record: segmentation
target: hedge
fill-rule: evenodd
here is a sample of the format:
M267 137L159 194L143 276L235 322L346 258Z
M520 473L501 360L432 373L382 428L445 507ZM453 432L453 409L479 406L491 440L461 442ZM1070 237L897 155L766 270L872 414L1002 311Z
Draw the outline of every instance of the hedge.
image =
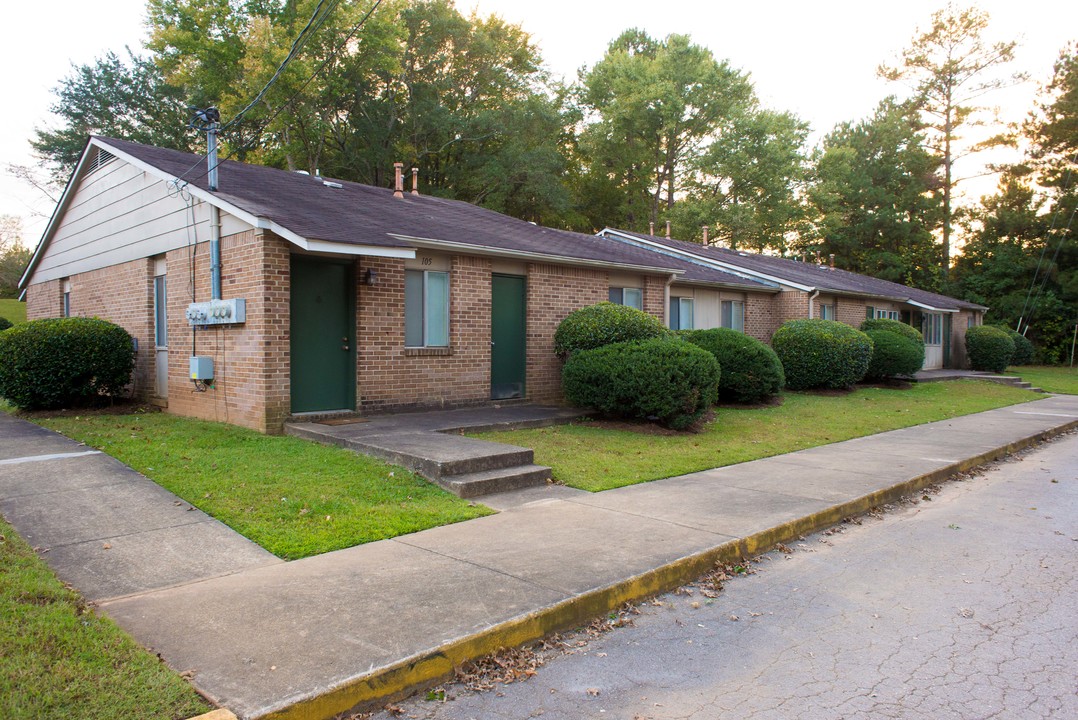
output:
M1015 344L1008 332L998 327L984 325L967 328L965 342L968 358L972 369L982 371L1003 372L1010 363L1015 352Z
M13 323L5 317L0 316L0 332L12 327Z
M835 321L818 319L788 320L772 336L772 347L783 364L787 388L796 390L814 388L843 388L851 386L862 379L867 371L872 353L872 341L869 336L848 325Z
M882 318L868 319L863 322L860 327L861 331L866 332L870 330L884 330L900 334L913 340L920 344L923 348L924 342L922 332L914 327L896 320Z
M1014 366L1025 365L1032 363L1035 355L1035 349L1033 343L1026 337L1020 333L1010 328L1005 328L1015 346L1014 354L1011 359L1010 364Z
M666 336L669 332L658 319L637 309L608 302L582 308L571 313L559 324L554 337L554 348L556 353L563 357L573 352L592 349L615 343Z
M598 348L574 352L568 359L563 369L563 386L566 398L574 405L591 408L611 416L654 420L675 429L684 429L700 418L716 400L720 371L719 364L709 352L673 336L612 344Z
M134 363L133 338L122 328L104 320L93 318L57 318L29 321L0 333L0 395L22 409L45 409L83 405L120 394L129 382Z
M721 369L719 388L719 399L726 402L749 403L759 403L779 393L786 383L781 362L773 350L764 343L739 331L726 328L703 330L690 330L679 333L685 339L711 353L717 360Z
M865 331L873 343L873 349L866 377L875 380L889 379L899 376L912 376L922 367L925 354L924 345L907 335L879 329L870 329Z

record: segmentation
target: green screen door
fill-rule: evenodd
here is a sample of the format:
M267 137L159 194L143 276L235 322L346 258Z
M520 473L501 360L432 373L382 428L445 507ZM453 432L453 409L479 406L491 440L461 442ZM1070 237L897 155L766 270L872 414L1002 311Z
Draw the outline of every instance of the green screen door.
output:
M491 399L523 398L525 393L526 357L526 286L524 277L494 274L492 278L491 377Z
M352 264L320 260L301 256L293 256L291 262L290 323L291 377L291 412L309 412L351 409L355 408L355 333L352 272Z

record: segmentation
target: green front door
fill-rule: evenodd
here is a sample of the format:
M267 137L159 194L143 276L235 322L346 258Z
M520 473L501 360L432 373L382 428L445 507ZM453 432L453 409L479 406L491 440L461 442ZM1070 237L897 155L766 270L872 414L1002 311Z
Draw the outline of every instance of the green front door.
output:
M525 393L526 357L526 286L524 277L494 274L492 278L491 331L491 399L523 398Z
M293 256L291 263L290 339L291 359L291 412L307 412L351 409L355 408L355 337L353 277L351 263L322 260L303 256Z

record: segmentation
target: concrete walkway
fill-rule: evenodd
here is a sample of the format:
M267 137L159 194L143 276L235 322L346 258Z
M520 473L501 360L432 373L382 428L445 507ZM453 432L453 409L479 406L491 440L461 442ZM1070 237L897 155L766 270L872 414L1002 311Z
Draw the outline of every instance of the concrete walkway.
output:
M510 508L497 515L288 563L248 553L241 538L225 556L236 560L231 567L188 571L195 581L144 582L145 590L97 591L103 610L178 671L190 671L197 689L242 717L328 717L351 706L442 677L461 661L587 620L627 600L674 587L724 561L755 553L1046 437L1078 425L1078 396L1054 396L1038 401L738 465L595 494L554 487L492 497L490 505ZM82 504L64 498L73 491L55 475L80 476L100 455L29 461L30 456L87 451L55 436L8 419L0 427L0 446L7 457L22 458L13 474L0 464L0 511L27 537L45 528L84 525L82 518L108 508L109 517L131 517L133 538L143 536L142 556L158 553L134 518L161 516L159 532L186 526L175 515L192 513L168 498L128 492L126 482L87 486ZM89 562L101 554L101 536L78 532L66 544ZM76 562L54 564L60 576L80 586ZM55 472L39 474L41 488L18 477L20 472L55 465ZM189 531L220 532L212 522L199 519ZM51 563L56 557L49 542L33 539ZM213 541L188 540L189 547L203 548L224 541L215 535ZM37 512L19 512L27 496L36 497Z

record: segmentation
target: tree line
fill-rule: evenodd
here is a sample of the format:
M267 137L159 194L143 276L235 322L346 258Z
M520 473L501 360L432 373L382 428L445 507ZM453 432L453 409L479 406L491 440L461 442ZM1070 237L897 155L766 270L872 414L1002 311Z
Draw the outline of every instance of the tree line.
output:
M1078 202L1073 175L1078 149L1078 45L1064 47L1034 111L1020 128L999 127L974 144L967 131L992 122L985 99L992 91L1026 79L1009 71L1016 43L985 41L989 18L982 11L949 6L937 12L894 61L877 71L899 88L862 119L841 123L809 148L809 125L795 114L762 106L749 76L684 34L656 38L637 28L623 32L571 83L556 82L544 68L540 50L522 28L494 16L463 15L450 0L147 0L148 41L139 51L108 52L89 65L78 66L55 88L54 124L38 129L32 145L57 182L66 180L91 132L194 152L204 150L204 137L188 126L192 107L219 107L224 121L223 154L240 160L385 186L394 160L419 167L425 192L474 203L544 225L589 232L608 226L662 234L668 221L675 237L700 241L707 225L711 243L814 260L834 254L839 267L991 305L989 320L1015 326L1021 320L1049 360L1062 358L1078 312L1074 210ZM1001 143L1026 147L1022 162L1003 168L998 192L971 206L955 203L963 157Z

